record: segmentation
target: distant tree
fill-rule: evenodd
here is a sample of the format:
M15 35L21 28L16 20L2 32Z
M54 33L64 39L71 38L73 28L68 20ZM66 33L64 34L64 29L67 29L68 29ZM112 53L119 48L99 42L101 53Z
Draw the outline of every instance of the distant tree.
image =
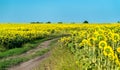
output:
M82 23L86 24L90 23L86 20Z
M64 22L58 22L58 24L62 24Z
M42 24L44 22L40 22L36 21L38 22L29 22L32 24Z
M120 21L116 22L119 23L120 23Z
M52 23L49 21L45 23L50 24Z
M38 23L40 22L36 22L34 23Z

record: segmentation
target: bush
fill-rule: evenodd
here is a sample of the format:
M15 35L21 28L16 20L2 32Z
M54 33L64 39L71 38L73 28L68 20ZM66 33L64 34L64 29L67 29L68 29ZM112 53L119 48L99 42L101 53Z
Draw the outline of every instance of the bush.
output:
M120 23L120 21L116 22L119 23Z
M50 24L52 23L49 21L45 23Z
M62 24L64 22L58 22L58 24Z
M89 22L85 20L83 23L88 24Z
M43 22L29 22L32 24L43 24Z

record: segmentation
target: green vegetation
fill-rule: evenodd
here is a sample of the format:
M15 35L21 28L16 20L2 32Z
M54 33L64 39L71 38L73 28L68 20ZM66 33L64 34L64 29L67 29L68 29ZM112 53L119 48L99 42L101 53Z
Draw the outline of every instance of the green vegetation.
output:
M34 69L36 70L79 70L79 69L75 62L74 56L69 50L64 47L60 47L59 41L58 43L54 44L52 44L51 54L50 57L46 58L47 59L40 63L42 64L38 65L40 66Z
M28 58L22 57L18 58L11 59L0 61L0 70L7 70L7 68L15 65L28 60Z
M48 37L43 39L37 40L24 44L21 48L17 48L11 49L7 51L3 52L0 53L0 60L1 58L0 63L0 70L3 69L1 70L6 70L7 68L18 64L29 60L38 56L40 56L44 54L49 51L51 47L47 48L44 48L38 51L33 54L27 56L23 56L21 57L20 55L20 57L16 55L19 55L28 51L29 50L30 50L36 47L42 42L48 40L54 39L55 38L59 38L65 35L58 35L60 36L54 35L54 36ZM8 58L11 57L14 56L14 58ZM50 45L54 43L52 41L52 43Z
M3 52L0 52L0 59L5 58L11 56L13 56L21 54L27 52L27 51L36 47L37 47L38 43L39 45L41 41L42 42L51 38L44 38L46 39L35 40L35 41L24 44L21 48L17 48L11 49L7 51Z
M3 52L0 52L0 59L1 59L12 56L19 55L28 51L29 50L33 49L33 48L37 47L37 44L38 46L41 42L55 38L60 38L58 37L67 36L65 35L52 35L54 36L47 37L43 39L40 39L32 41L23 45L22 46L21 48L17 48L11 49L7 51Z
M34 54L22 57L11 58L9 59L0 61L0 70L8 70L6 69L12 66L16 65L29 60L38 56L40 56L44 54L50 50L48 49L41 49L41 50L34 53Z
M90 23L86 20L82 23L86 24Z
M119 70L120 68L120 43L119 45L120 39L120 24L88 24L88 21L84 21L85 24L53 24L32 24L28 26L23 27L25 26L19 25L24 28L13 28L17 26L16 25L10 29L2 28L1 32L7 30L9 30L8 31L0 36L0 51L3 51L1 52L0 53L0 67L1 69L15 65L18 63L20 63L42 55L49 51L51 52L51 56L44 61L40 65L37 69L40 70L85 70L108 70L112 69L115 70ZM21 56L19 55L26 52L29 50L34 48L41 42L56 37L63 37L63 38L60 39L59 42L54 41L49 45L53 47L51 47L38 50L33 53L26 56ZM14 33L13 32L14 37L10 36L11 35L7 32L11 31L12 34L12 28ZM20 46L20 47L13 47L14 43L16 43L15 46ZM16 35L17 32L19 32L20 29L20 33L18 33L20 36ZM41 28L42 29L37 28L39 25ZM12 61L16 61L14 63L10 62ZM28 29L27 27L32 27ZM68 37L64 37L62 36L66 36L64 34ZM14 57L15 58L10 58L10 57ZM3 49L7 49L6 51ZM9 26L8 24L7 28ZM7 36L4 35L8 34L7 35ZM18 44L21 44L21 46L20 45ZM12 47L13 49L10 48ZM16 42L17 40L17 44Z

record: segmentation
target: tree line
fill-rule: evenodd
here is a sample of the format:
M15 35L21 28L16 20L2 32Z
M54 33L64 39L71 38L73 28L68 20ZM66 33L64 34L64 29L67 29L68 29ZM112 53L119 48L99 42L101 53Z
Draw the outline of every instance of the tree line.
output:
M47 22L40 22L36 21L38 22L29 22L32 24L40 24L47 23L45 24L50 24L53 23L49 21ZM86 24L90 23L86 20L82 23ZM63 22L56 22L59 24L63 24ZM71 22L71 24L75 24L75 22Z

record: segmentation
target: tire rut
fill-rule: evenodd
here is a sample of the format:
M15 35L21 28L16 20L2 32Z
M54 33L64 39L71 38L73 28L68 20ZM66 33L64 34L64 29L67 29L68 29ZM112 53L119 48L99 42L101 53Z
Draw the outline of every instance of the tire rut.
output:
M24 62L16 66L14 66L8 69L9 70L31 70L38 66L42 60L43 60L49 56L50 55L50 51L41 56L39 56L26 62ZM60 38L56 38L54 39L42 42L39 46L38 44L38 48L37 46L36 48L25 53L19 56L23 57L21 56L26 56L31 54L37 51L38 51L43 48L48 48L51 42L59 39Z

